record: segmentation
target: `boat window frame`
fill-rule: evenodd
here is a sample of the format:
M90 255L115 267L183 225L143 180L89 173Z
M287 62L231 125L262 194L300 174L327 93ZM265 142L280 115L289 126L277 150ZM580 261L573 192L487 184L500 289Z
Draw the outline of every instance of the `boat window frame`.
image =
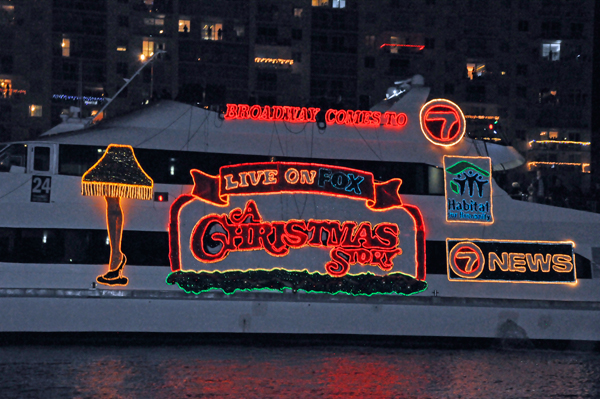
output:
M56 156L57 152L58 144L54 143L42 142L29 142L28 145L28 149L27 172L32 173L44 175L51 175L56 174L57 159ZM39 147L45 147L49 148L48 163L49 161L49 168L46 170L37 169L36 166L35 161L36 149Z
M2 149L0 149L0 158L2 158L3 154L8 154L9 159L14 156L8 152L10 148L14 148L17 146L23 146L25 149L24 153L25 159L21 161L21 165L13 165L12 162L9 162L8 168L0 168L0 173L10 173L12 166L23 168L23 172L25 172L27 168L29 158L28 149L28 145L25 143L6 143Z

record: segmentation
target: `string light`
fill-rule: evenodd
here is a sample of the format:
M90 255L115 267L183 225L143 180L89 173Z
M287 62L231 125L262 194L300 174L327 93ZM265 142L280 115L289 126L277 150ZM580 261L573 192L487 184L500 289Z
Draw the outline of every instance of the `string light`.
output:
M343 277L334 277L316 272L311 273L305 270L294 270L274 269L270 270L256 269L245 271L237 270L206 272L182 271L171 272L166 279L167 284L172 285L176 284L187 293L198 294L212 290L219 289L229 295L239 291L269 290L283 292L288 289L295 293L299 290L311 293L324 293L333 295L341 293L357 296L368 296L382 294L393 294L410 295L422 292L427 288L427 282L414 279L413 277L396 272L381 277L368 272L354 275L350 274Z
M256 63L265 63L283 65L293 65L294 61L293 59L270 58L268 58L256 57L255 60Z
M467 119L489 119L498 120L501 118L498 116L494 116L476 115L465 115L463 116Z
M528 143L531 147L533 143L542 144L572 144L577 145L588 146L592 143L589 142L571 141L546 140L542 140L538 141L537 140L533 140Z
M529 162L527 163L529 171L533 167L544 165L555 166L555 165L562 166L581 166L582 172L585 173L590 173L589 170L590 164L588 163L581 163L559 162L548 162L537 161L533 162Z
M73 96L61 94L55 94L51 97L55 100L75 101L79 100L80 96ZM83 96L83 99L86 105L90 105L90 104L99 102L106 101L106 98L102 97Z
M416 48L420 51L424 49L425 47L424 45L420 45L400 44L393 44L385 43L381 45L380 48L389 47L399 47Z

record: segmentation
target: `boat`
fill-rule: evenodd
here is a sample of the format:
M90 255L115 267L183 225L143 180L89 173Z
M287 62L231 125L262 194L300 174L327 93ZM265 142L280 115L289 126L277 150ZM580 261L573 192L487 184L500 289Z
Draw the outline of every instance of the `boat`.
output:
M231 104L221 110L161 100L129 114L84 125L84 129L55 128L35 140L0 144L0 332L113 332L322 334L600 341L600 245L600 215L512 199L494 180L494 173L521 165L524 159L511 147L465 136L465 118L459 106L445 99L431 99L423 78L418 75L393 87L386 100L367 111Z

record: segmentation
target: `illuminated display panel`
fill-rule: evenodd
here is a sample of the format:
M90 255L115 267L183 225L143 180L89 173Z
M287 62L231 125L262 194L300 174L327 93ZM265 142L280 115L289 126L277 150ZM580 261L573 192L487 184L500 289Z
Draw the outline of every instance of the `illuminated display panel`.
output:
M310 272L300 267L285 268L288 257L294 257L296 265L310 263L320 276L318 281L328 281L332 287L347 286L341 291L350 293L347 279L357 276L373 275L369 279L374 286L355 294L368 295L387 292L381 284L382 278L420 281L414 286L422 290L425 277L425 228L422 215L417 207L402 203L398 193L401 181L396 179L381 183L375 182L371 173L329 165L273 162L269 163L231 165L222 167L218 176L212 176L197 170L191 171L194 181L194 187L191 194L185 194L176 199L171 207L169 229L171 273L167 280L187 291L198 293L206 290L206 279L216 279L220 281L215 287L227 292L242 289L260 289L251 283L232 286L222 279L233 274L262 272L296 277ZM258 205L258 200L292 194L312 194L338 201L355 200L364 203L364 209L349 220L339 220L319 217L265 219L262 213L265 208ZM182 217L182 211L193 201L200 201L215 207L215 211L199 216L194 222ZM406 244L415 258L404 258L405 265L413 265L414 277L394 270L394 260L403 254ZM267 260L261 253L282 260L269 263L280 267L261 267L242 270L234 265L242 258L244 266L252 267L254 258L259 266ZM248 196L242 207L230 207L231 196ZM413 240L399 242L400 231L414 230ZM323 286L306 291L335 293L339 290ZM192 260L195 271L183 270L184 263ZM379 215L379 223L363 219L370 214ZM181 236L181 222L190 226L190 221L194 228L187 228L185 235ZM353 264L366 272L355 274L349 270ZM237 255L235 259L225 262L229 257L243 252L250 253L243 258ZM321 261L301 261L304 253L312 260L316 255ZM388 221L388 211L396 211L395 221ZM368 268L373 268L387 276L376 276ZM404 223L401 227L395 222L399 214ZM411 293L397 287L396 293ZM229 211L222 213L217 209L227 207ZM188 285L194 280L195 288ZM296 284L304 285L299 279Z
M428 102L421 108L420 115L420 119L421 129L426 138L433 144L441 146L452 146L458 144L462 139L466 130L466 123L464 115L460 107L451 101L443 99L435 99Z
M493 214L492 171L491 159L487 157L463 157L446 155L443 159L444 169L446 213L446 221L451 222L476 223L483 223L490 224L494 222Z
M499 282L532 283L558 283L573 284L577 283L575 266L574 243L569 241L552 242L548 241L519 241L497 240L463 239L447 238L446 244L448 280L454 281Z

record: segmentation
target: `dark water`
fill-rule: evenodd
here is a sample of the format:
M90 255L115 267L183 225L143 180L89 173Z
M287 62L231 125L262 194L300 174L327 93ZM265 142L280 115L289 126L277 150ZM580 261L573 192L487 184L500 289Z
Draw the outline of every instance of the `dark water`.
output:
M127 344L113 345L67 344L55 345L13 344L0 346L0 398L536 398L600 398L600 353L593 351L522 349L467 349L405 348L394 346L307 344L298 345L240 344L228 342L216 344Z

